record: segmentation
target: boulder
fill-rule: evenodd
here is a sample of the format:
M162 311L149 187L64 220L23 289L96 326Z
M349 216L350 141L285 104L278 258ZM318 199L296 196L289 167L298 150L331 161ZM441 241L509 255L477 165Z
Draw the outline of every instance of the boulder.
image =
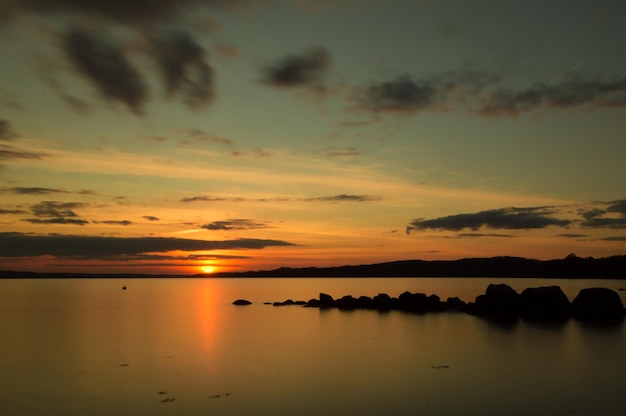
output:
M545 286L547 287L527 288L521 293L520 300L521 317L530 321L547 322L562 322L568 319L570 315L570 301L559 286Z
M336 307L343 310L353 310L358 308L359 307L359 303L357 299L350 295L346 295L341 298L336 300L335 303Z
M319 307L322 308L331 308L336 306L335 301L332 296L324 293L320 293L319 298Z
M448 297L446 301L445 306L446 310L453 311L461 311L465 310L466 304L466 302L465 302L458 297Z
M233 305L237 305L241 306L250 305L252 302L249 301L244 299L238 299L233 302Z
M393 308L393 301L391 297L387 294L385 293L381 293L373 297L374 307L377 309L383 311L389 310Z
M490 284L487 288L485 294L477 296L474 303L468 306L468 313L477 315L497 321L514 321L518 319L520 314L520 296L516 291L506 284Z
M572 313L575 318L583 322L598 323L618 323L623 321L624 317L624 308L621 299L616 291L606 288L589 288L582 289L572 302Z

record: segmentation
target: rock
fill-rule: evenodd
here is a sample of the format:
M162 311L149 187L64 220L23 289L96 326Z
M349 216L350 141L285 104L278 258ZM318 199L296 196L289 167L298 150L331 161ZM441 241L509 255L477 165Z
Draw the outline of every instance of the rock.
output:
M547 322L562 322L568 319L570 315L570 304L569 300L559 286L546 286L548 287L528 288L521 293L520 300L521 316L530 321Z
M373 309L375 308L374 299L368 296L361 296L358 298L358 302L361 308L368 309Z
M238 299L233 302L233 305L238 305L242 306L246 305L250 305L252 302L249 301L244 299Z
M478 315L495 321L510 322L516 321L519 317L520 313L520 296L516 291L506 284L490 284L487 288L485 294L477 296L474 303L468 306L468 313Z
M377 309L383 311L389 310L393 308L393 303L392 299L388 294L384 293L381 293L373 297L374 307Z
M583 322L596 323L618 323L623 321L624 317L624 308L621 300L617 292L607 288L590 288L586 289L582 289L572 302L572 313L575 318Z
M457 297L449 297L446 301L445 306L446 310L451 311L461 311L465 310L466 304L467 303Z
M335 301L332 296L324 293L320 293L319 298L319 307L322 308L330 308L335 307Z
M305 308L306 307L315 307L319 308L320 306L320 301L317 299L313 298L306 302Z
M338 308L344 310L353 310L359 308L359 303L357 299L350 295L346 295L341 298L336 300L335 303L337 307Z

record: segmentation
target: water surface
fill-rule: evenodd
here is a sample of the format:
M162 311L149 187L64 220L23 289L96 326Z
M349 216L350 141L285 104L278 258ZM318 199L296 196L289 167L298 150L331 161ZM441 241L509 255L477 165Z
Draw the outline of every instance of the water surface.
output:
M626 333L623 326L593 329L572 321L554 328L521 323L513 328L503 328L466 314L439 314L415 315L399 312L321 310L297 307L272 307L262 302L316 298L321 290L336 297L347 294L372 296L382 291L395 296L405 290L472 300L491 282L508 282L515 290L558 283L572 300L580 288L598 286L618 288L626 285L620 281L510 279L92 279L0 280L0 374L0 415L190 415L327 414L448 415L452 414L519 415L626 414L626 404L621 391L626 382ZM237 298L248 298L255 304L243 307L230 305Z

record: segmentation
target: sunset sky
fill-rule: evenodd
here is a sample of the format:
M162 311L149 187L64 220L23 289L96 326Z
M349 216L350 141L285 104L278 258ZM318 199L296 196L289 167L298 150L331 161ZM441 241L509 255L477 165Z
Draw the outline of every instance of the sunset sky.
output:
M626 4L623 0L569 1L365 0L0 0L0 270L186 274L207 272L374 263L406 259L436 260L505 255L547 259L576 255L600 257L626 253Z

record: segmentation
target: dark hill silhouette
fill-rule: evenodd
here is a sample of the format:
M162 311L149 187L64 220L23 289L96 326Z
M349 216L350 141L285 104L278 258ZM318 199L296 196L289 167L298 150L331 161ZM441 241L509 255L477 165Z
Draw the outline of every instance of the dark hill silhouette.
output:
M572 254L563 259L549 260L545 261L516 257L469 258L465 259L437 261L411 260L389 262L365 265L326 267L289 268L285 267L271 270L240 272L228 272L216 273L215 276L228 277L498 277L565 278L601 278L622 279L626 278L626 255L603 258L581 258Z
M562 259L540 260L505 256L486 258L470 258L455 260L428 261L422 260L408 260L362 265L349 265L333 267L316 267L294 268L283 267L272 270L237 272L222 272L209 275L217 277L516 277L539 278L593 278L626 279L626 255L621 255L602 258L583 258L571 254ZM142 278L169 277L194 277L194 276L151 275L147 274L99 274L77 273L38 273L0 270L0 278L59 278L122 277ZM208 275L198 273L195 277L203 277Z

